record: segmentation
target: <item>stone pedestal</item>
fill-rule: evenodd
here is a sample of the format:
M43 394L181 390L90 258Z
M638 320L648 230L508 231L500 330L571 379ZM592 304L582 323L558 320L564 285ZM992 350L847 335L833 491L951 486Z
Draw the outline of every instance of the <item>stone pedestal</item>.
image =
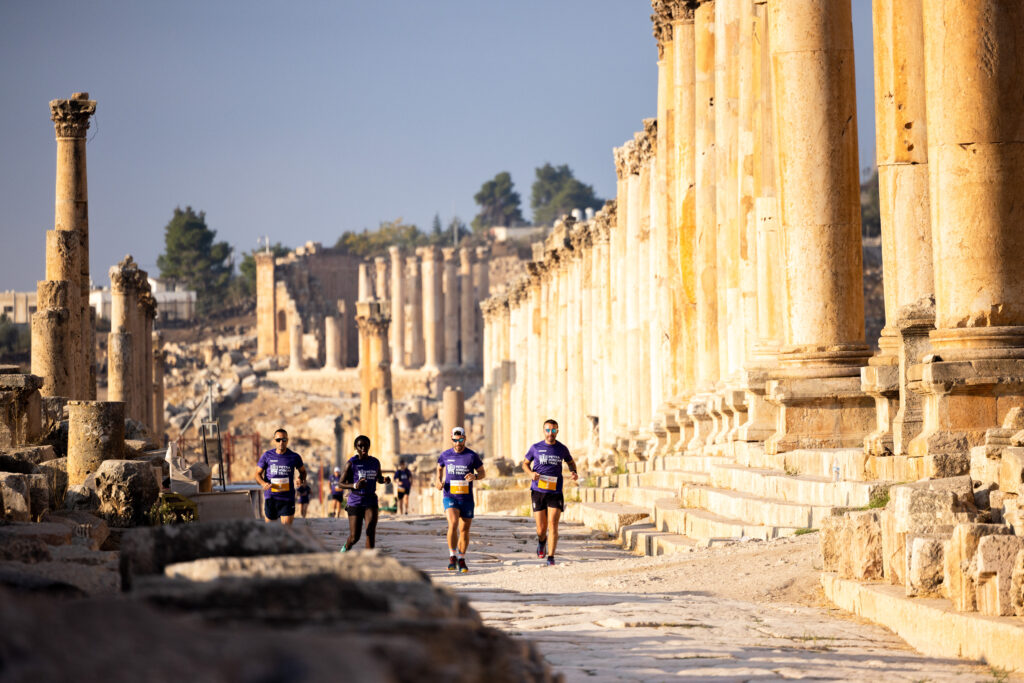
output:
M69 423L67 469L69 486L82 484L88 476L95 473L104 460L123 459L124 455L125 423L125 404L120 402L70 401L68 405Z
M40 392L43 382L42 378L29 374L0 374L0 448L8 448L21 445L38 443L42 435L42 406Z
M901 338L899 350L899 391L900 399L899 408L892 425L894 451L895 455L908 455L910 442L923 430L924 416L924 398L919 391L920 387L911 381L910 370L916 364L929 352L929 334L934 328L935 315L934 300L929 298L912 305L899 308L896 326Z

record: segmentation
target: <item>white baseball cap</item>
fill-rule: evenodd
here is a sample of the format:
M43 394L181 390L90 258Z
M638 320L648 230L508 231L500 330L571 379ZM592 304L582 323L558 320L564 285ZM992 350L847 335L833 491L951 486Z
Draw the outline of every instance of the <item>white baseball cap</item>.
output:
M465 431L463 427L454 427L452 430L452 437L461 436L465 436Z
M338 473L342 472L341 471L340 467L335 466L333 469L334 472Z

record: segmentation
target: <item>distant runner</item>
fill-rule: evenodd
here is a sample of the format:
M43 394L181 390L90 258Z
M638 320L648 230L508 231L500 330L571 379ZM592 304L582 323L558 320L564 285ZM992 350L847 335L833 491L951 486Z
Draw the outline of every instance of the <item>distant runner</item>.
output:
M375 547L376 528L379 512L379 503L375 488L378 483L386 484L391 482L390 477L382 477L381 466L378 459L368 454L371 443L369 438L361 434L353 441L357 455L349 459L340 484L341 488L351 490L348 495L347 508L350 530L349 537L340 552L349 551L360 538L364 521L366 525L366 546L371 549Z
M545 439L530 446L522 465L523 470L534 479L531 488L532 504L536 525L538 542L537 547L537 556L543 560L546 556L548 565L553 567L558 538L558 523L564 509L563 482L562 472L563 462L568 466L573 482L578 480L577 468L567 447L556 440L558 425L554 419L547 419L544 424Z
M310 500L311 488L306 481L302 481L296 490L298 498L299 512L302 518L306 519Z
M455 427L452 431L453 447L441 453L438 459L437 480L436 487L443 492L443 503L448 523L447 535L449 558L448 571L468 572L465 556L468 546L470 528L474 514L473 482L483 479L485 475L483 464L479 455L465 446L465 430L461 427Z
M397 510L398 514L408 514L408 510L409 498L411 494L412 482L411 472L408 468L408 463L404 459L400 460L399 467L394 476L397 490Z
M256 476L256 480L264 490L264 512L267 523L280 519L282 524L290 525L294 522L295 504L294 472L299 471L299 485L305 485L307 474L301 456L287 448L288 434L284 429L277 429L274 434L274 440L276 447L263 453L258 462Z
M345 500L345 496L344 491L341 486L342 473L341 468L337 466L333 468L333 472L329 479L330 501L328 517L340 517Z

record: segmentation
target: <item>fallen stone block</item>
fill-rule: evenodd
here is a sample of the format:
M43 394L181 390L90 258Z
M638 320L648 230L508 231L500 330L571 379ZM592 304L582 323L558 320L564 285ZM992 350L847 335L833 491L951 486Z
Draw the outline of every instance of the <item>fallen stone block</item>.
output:
M123 586L130 587L132 576L162 573L167 565L212 557L243 557L314 553L323 551L324 547L308 529L265 523L255 520L228 520L224 521L193 523L131 530L124 534L121 545L121 569Z
M88 481L82 484L69 486L65 494L65 508L69 510L77 510L94 511L98 509L100 504L94 486L94 478L92 475Z
M882 540L882 560L883 576L886 581L892 585L902 585L906 580L906 532L896 532L896 516L890 509L884 509L879 512Z
M0 454L0 472L16 473L21 474L28 474L33 472L36 467L32 462L18 458L4 452Z
M126 460L107 460L102 462L95 476L95 488L99 503L98 513L114 526L130 527L147 524L150 510L159 497L160 487L150 464L146 462Z
M30 511L32 518L37 520L50 509L50 505L52 497L47 475L40 473L25 475L29 489L30 507Z
M64 545L71 542L72 532L65 524L44 523L12 523L0 525L0 546L16 540L28 538L38 540L49 545Z
M905 585L905 594L909 597L926 597L933 598L942 597L944 576L943 571L946 538L938 535L907 535L907 577Z
M110 534L110 529L106 521L99 517L84 511L72 510L59 510L49 512L44 515L41 521L56 524L63 524L71 529L73 543L85 546L98 551L106 541Z
M29 475L4 472L0 472L0 500L3 506L3 517L8 520L22 522L28 522L31 518L31 500L30 487L28 479Z
M873 510L847 513L850 543L844 550L850 555L850 579L871 581L883 579L883 562L881 532L881 522L878 512Z
M29 564L51 560L50 546L38 538L28 537L8 536L0 544L0 562L19 562Z
M1024 492L1024 447L1012 447L1004 449L999 463L998 480L999 489L1005 493L1019 495Z
M891 508L896 517L896 531L907 533L930 533L937 527L953 525L972 521L975 512L973 485L969 475L936 480L929 480L894 486L890 490Z
M977 610L976 589L977 560L976 555L979 543L982 538L989 535L1008 535L1011 531L1008 526L992 524L963 524L956 526L950 540L949 551L945 559L945 574L950 598L955 609L962 612Z
M64 508L65 497L68 486L68 478L66 466L66 458L57 459L45 461L37 465L38 472L46 477L50 492L50 508L55 509Z
M1024 549L1024 538L1008 535L990 535L981 538L978 544L976 565L977 571L975 579L977 583L976 601L979 613L989 616L1012 616L1015 612L1011 591L1012 579L1016 559Z
M11 457L24 462L28 462L34 465L45 461L54 459L56 456L53 446L49 445L35 445L33 446L21 446L6 448L2 452Z
M254 391L258 388L259 384L259 378L255 375L250 375L241 380L241 387L242 391L247 392Z
M830 572L838 572L841 556L843 551L840 546L840 538L847 520L845 515L833 515L823 520L819 534L819 540L823 561L823 571Z
M1013 606L1015 615L1019 617L1024 617L1024 550L1017 554L1011 576L1010 602Z

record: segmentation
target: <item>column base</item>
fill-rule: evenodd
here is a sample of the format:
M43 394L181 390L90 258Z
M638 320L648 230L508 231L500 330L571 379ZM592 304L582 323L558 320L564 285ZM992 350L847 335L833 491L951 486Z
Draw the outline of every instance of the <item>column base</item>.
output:
M830 376L824 372L829 368L818 368L808 377L791 377L771 380L767 384L767 400L778 407L776 432L765 441L766 454L772 455L799 449L844 448L863 447L864 439L874 426L874 400L861 391L860 376Z
M886 363L861 367L861 390L873 398L875 407L875 428L864 440L864 449L867 454L880 456L894 453L893 421L900 404L899 395L899 365ZM886 360L890 357L880 357Z
M731 388L726 391L724 398L729 411L731 412L731 419L729 429L725 439L728 443L740 440L739 435L741 430L748 420L748 406L746 394L743 388Z
M703 394L692 398L686 409L687 415L692 421L693 427L692 437L686 446L685 455L700 455L712 432L714 425L709 409L709 403L710 395Z
M761 365L756 365L745 368L742 374L742 383L745 394L746 412L746 421L737 429L735 441L744 442L758 442L765 441L775 432L777 419L777 407L767 402L765 397L766 387L770 372L775 366Z

